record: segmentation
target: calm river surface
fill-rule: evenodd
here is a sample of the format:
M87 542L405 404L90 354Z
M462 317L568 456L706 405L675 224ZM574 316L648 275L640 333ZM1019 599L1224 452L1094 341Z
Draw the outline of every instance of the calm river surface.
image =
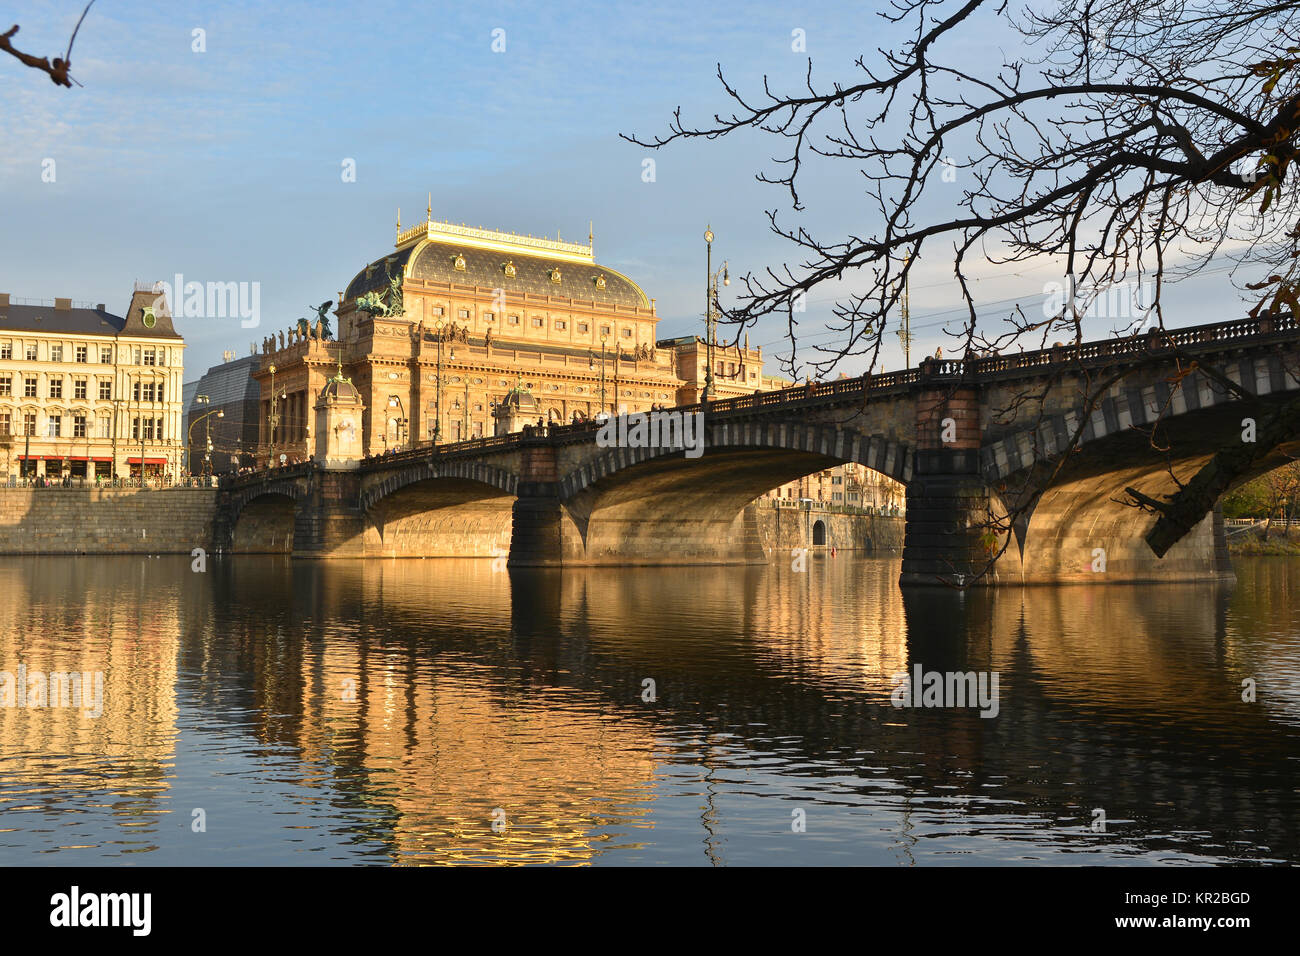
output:
M1236 586L1080 586L972 594L899 592L897 560L810 558L807 568L657 568L529 573L494 571L492 560L312 562L245 556L210 561L206 573L192 573L189 558L89 557L0 559L0 673L78 671L103 673L102 715L7 697L0 709L0 862L12 864L405 864L454 862L656 864L828 863L893 865L1300 862L1300 561L1272 557L1238 561ZM986 719L974 708L894 708L895 676L919 664L926 670L998 672L998 715ZM1255 703L1241 701L1245 679L1255 680Z

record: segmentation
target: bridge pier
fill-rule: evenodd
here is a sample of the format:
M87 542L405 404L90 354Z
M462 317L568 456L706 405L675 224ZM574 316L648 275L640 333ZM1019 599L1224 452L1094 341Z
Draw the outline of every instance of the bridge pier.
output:
M559 567L583 555L583 545L572 519L561 500L556 447L540 441L521 443L521 474L512 511L512 529L508 567Z
M906 489L906 522L900 586L963 586L982 571L1001 543L987 531L993 495L982 474L980 464L980 390L974 386L921 391L916 398L916 446L913 475ZM1000 583L992 570L978 581L981 585Z
M305 497L295 511L293 551L295 556L313 558L364 557L379 550L378 536L368 516L359 504L360 478L355 470L321 469L311 472Z

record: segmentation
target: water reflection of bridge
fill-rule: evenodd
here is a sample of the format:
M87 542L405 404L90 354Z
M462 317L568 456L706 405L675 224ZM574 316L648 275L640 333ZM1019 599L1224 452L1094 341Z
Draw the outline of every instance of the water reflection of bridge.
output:
M1259 645L1224 629L1229 590L1205 587L1040 590L1009 595L903 596L891 585L897 564L873 562L869 603L842 602L850 563L825 561L805 575L767 570L548 571L505 575L465 562L448 580L445 566L349 564L267 571L234 564L230 583L261 608L296 579L295 599L264 623L278 638L272 660L260 632L246 634L243 647L254 659L211 664L254 671L252 706L294 718L267 723L266 734L327 759L360 801L391 806L391 851L401 859L590 857L600 851L599 835L612 825L634 832L655 809L655 767L701 734L727 732L760 754L778 738L815 787L818 767L857 762L862 794L889 802L960 796L972 822L1012 805L1039 822L1019 838L1034 842L1076 834L1085 850L1092 807L1104 807L1121 839L1157 850L1294 859L1298 856L1292 786L1300 716L1290 702L1240 703L1240 678L1279 664L1252 659ZM894 674L917 662L934 670L998 670L1002 676L1000 717L987 721L974 711L894 709L887 704ZM520 826L517 846L489 835L486 815L502 804ZM249 627L239 614L218 610L212 626L237 635ZM656 681L659 700L651 707L639 699L646 676ZM354 679L359 701L349 704L336 691Z

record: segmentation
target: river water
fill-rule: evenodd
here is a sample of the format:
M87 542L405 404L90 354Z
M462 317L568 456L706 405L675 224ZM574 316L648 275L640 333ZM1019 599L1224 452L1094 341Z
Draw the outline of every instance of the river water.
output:
M8 698L0 685L0 863L307 864L351 863L856 864L895 865L1300 862L1300 561L1276 557L1239 560L1236 585L1080 586L975 593L899 591L897 561L843 556L766 567L506 571L490 560L312 562L246 555L213 560L198 574L187 557L49 557L0 560L0 671L14 675ZM972 706L896 707L898 675L921 670L998 675L996 712ZM87 673L81 704L34 696L44 673Z

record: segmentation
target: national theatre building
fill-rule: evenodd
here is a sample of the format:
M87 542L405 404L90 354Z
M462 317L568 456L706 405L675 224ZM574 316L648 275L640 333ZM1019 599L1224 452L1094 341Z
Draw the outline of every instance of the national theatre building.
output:
M631 411L695 402L704 379L706 351L695 337L657 342L655 302L629 277L594 261L592 245L494 231L428 220L397 234L394 251L362 268L337 299L337 340L328 340L319 324L303 321L297 328L262 341L260 367L253 373L260 386L263 455L305 460L315 447L313 431L315 401L340 364L363 401L361 447L368 456L423 444L452 442L495 434L503 403L526 402L528 420L567 423L624 407ZM715 347L714 397L748 394L764 386L761 349Z

